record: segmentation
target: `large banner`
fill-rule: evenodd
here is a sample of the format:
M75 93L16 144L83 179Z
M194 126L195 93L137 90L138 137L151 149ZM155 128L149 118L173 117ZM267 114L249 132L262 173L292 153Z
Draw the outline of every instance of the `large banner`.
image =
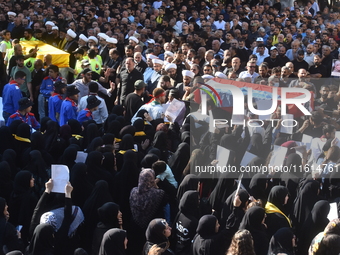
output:
M28 42L24 41L20 41L21 46L22 45L23 49L23 53L24 55L28 54L30 49L35 48L33 47L38 46L37 58L43 60L44 56L44 55L48 54L52 55L52 64L57 66L60 68L64 68L69 67L69 56L70 54L50 45L45 43L41 41L32 41Z
M229 89L225 88L225 85L231 85L239 88L243 93L246 97L248 94L248 88L252 88L253 92L252 96L255 101L262 100L266 100L273 101L273 92L272 94L273 87L271 86L255 84L217 78L213 78L206 83L201 85L199 90L195 90L195 102L201 104L201 93L208 93L207 98L213 97L214 102L216 102L218 106L232 113L233 106L235 105L233 101L233 95ZM288 105L288 113L292 114L296 117L305 115L294 105ZM302 93L294 92L295 88L291 88L291 94L289 91L286 95L287 98L298 98L302 96ZM312 95L308 107L311 111L313 109L314 97L314 93L311 92ZM277 88L278 95L276 100L281 101L281 88Z

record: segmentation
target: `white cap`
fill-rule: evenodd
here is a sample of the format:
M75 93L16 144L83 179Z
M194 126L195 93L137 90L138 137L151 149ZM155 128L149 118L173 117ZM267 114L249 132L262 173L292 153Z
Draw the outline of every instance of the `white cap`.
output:
M52 30L58 30L60 29L56 26L54 26L53 25Z
M259 37L255 40L258 42L263 42L263 38L261 37Z
M269 49L272 50L277 50L277 47L273 46Z
M72 29L68 29L67 32L67 33L70 37L75 38L77 37L77 35Z
M147 43L151 44L155 44L155 40L153 39L149 39L148 38Z
M139 41L136 37L132 36L128 38L130 39L128 40L132 40L138 44L139 42Z
M228 77L224 74L223 73L218 71L218 72L215 73L215 76L222 79L228 79Z
M108 37L109 39L109 36L104 33L98 33L97 36L98 36L106 40L107 40Z
M118 42L119 41L115 38L110 38L109 36L106 40L107 43L117 44Z
M81 39L87 43L88 42L88 38L84 35L82 33L79 37L79 39Z
M173 53L170 51L166 51L165 50L164 55L167 55L171 57L174 57L174 53Z
M183 77L186 76L191 78L192 80L194 77L195 75L196 74L191 71L187 70L183 70L182 73Z
M156 59L152 59L152 63L155 64L159 64L163 65L164 63L161 59L157 58Z
M158 57L152 54L148 54L147 58L150 59L157 59Z
M165 66L170 63L168 61L164 61L164 66Z
M47 21L45 24L45 26L49 25L53 27L54 25L55 27L55 23L51 21Z
M92 36L88 37L88 40L92 40L95 41L96 44L98 44L98 39L96 37Z
M206 74L202 76L200 76L204 79L213 79L214 77L214 76Z
M7 12L8 17L9 16L13 16L15 17L18 15L14 12L8 11L10 12Z
M171 64L167 64L165 67L165 71L167 71L172 68L177 69L177 65L173 63L169 63Z

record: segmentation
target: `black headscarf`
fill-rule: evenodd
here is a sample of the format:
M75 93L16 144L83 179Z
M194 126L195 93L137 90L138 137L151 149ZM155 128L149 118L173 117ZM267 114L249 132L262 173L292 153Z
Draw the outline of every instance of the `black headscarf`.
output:
M185 176L183 180L180 184L178 188L177 195L177 199L180 201L183 195L186 191L192 190L197 191L198 187L199 180L196 175L192 174L188 174L190 175Z
M2 161L6 161L9 164L11 173L11 177L13 180L18 171L18 169L16 165L16 152L12 149L8 149L6 150L5 150L2 156Z
M121 128L122 130L122 126L120 122L116 120L114 120L108 124L107 132L105 133L110 133L114 135L116 137L114 138L119 138L119 135Z
M51 120L49 120L46 124L46 132L43 134L45 143L45 149L49 152L51 151L58 138L59 128L59 127L58 123Z
M43 134L46 130L47 128L47 122L51 120L51 118L50 118L46 116L44 117L40 120L40 124L41 126L40 130Z
M120 205L121 210L123 214L124 225L128 223L131 217L131 213L130 209L129 200L130 194L132 189L138 185L138 181L140 172L140 170L137 165L138 161L137 153L131 150L129 150L123 155L124 161L123 165L120 171L116 174L114 182L115 183L114 188L114 196L115 202Z
M85 236L83 240L88 248L91 246L93 238L93 233L96 226L99 221L98 209L103 205L108 202L114 202L109 192L108 182L101 180L96 182L95 186L90 196L86 201L83 207L83 212L86 220L85 223Z
M93 152L89 153L86 159L87 171L87 177L90 183L95 184L98 180L103 180L107 181L109 185L111 185L113 180L113 176L102 167L103 156L101 152L97 151L91 151Z
M89 123L84 130L84 138L83 143L83 147L85 150L88 146L92 141L92 140L98 136L98 128L96 124L94 123Z
M9 201L11 193L12 193L13 189L13 182L11 176L11 172L9 164L5 161L4 161L0 163L0 197L2 197L8 201Z
M23 122L20 120L14 120L9 126L9 128L12 134L16 134L18 126Z
M89 153L96 150L99 147L105 144L104 143L104 142L102 138L100 137L95 137L89 144L87 147L87 148L86 152Z
M70 175L70 181L73 187L72 196L72 202L76 205L82 208L85 202L92 192L93 186L88 180L87 177L87 165L84 163L76 163L71 170Z
M69 169L72 169L75 164L75 161L77 157L77 150L74 146L70 146L66 148L59 162L60 164L67 165Z
M329 191L330 189L330 197L331 199L335 199L339 197L340 197L340 178L338 177L338 173L337 171L333 171L330 176L329 180L330 184Z
M44 224L40 224L35 228L34 233L29 246L28 253L30 255L47 255L54 254L54 230L52 226L46 223Z
M220 142L220 146L221 146L229 150L231 150L236 151L237 149L238 144L237 143L238 139L232 134L224 134L221 139Z
M125 151L129 150L134 149L134 144L133 135L129 134L124 134L126 135L122 136L122 140L119 144L119 149Z
M301 253L302 254L307 254L309 246L314 237L319 233L324 231L325 227L328 225L329 221L327 217L330 210L330 206L328 201L322 200L315 203L312 210L307 219L302 226L302 227L298 234L299 240L298 246Z
M266 175L259 173L258 173L254 175L249 185L249 193L256 199L261 199L265 205L266 200L267 202L266 189L267 179Z
M223 209L221 213L221 226L225 226L225 224L228 218L233 211L234 206L233 203L235 197L236 191L234 191L226 200L223 205ZM242 189L239 189L238 194L241 204L239 207L240 209L241 207L242 211L245 206L247 201L249 201L249 195L247 191Z
M265 211L262 207L256 206L255 206L248 209L245 214L240 225L239 229L245 229L249 230L252 235L254 243L254 249L256 254L259 255L267 255L269 241L265 232L262 222L265 216Z
M308 181L303 187L298 196L295 202L293 216L293 221L298 229L302 226L308 217L314 205L318 200L318 191L320 186L319 182L312 180L313 181Z
M17 154L17 159L18 165L22 167L24 166L22 160L21 162L21 158L25 151L30 148L31 145L30 142L22 141L15 139L14 143L15 147L15 150ZM18 126L16 135L21 138L28 139L30 139L31 134L30 130L30 126L26 123L22 123Z
M161 151L160 160L162 160L166 162L168 161L168 157L167 142L167 136L165 132L161 131L157 131L154 136L153 145L153 147L158 149Z
M290 228L285 227L278 230L271 238L269 245L268 255L283 253L289 255L294 255L294 248L292 242L294 235L293 230Z
M113 177L116 173L115 168L115 155L111 152L105 152L104 154L103 152L104 159L102 165L103 169L104 169L108 172L112 174Z
M268 197L268 202L272 203L273 204L279 209L283 212L284 211L284 207L285 199L288 194L288 190L286 187L282 186L274 186L271 190Z
M33 132L31 136L31 151L36 150L40 151L41 155L42 155L43 159L48 167L53 163L53 157L46 151L45 146L45 140L43 134L40 132Z
M99 252L99 255L124 255L125 253L125 248L124 243L126 236L127 238L126 232L125 230L117 229L119 228L115 228L109 230L104 234Z
M264 155L264 148L261 134L257 133L254 133L251 137L251 143L250 141L251 148L250 146L249 152L254 154L262 158L267 155Z
M109 133L108 130L109 124L116 119L117 115L115 114L110 114L106 120L105 121L103 127L103 134L108 133Z
M165 219L157 218L155 219L153 219L149 224L145 234L146 236L146 240L154 244L160 244L164 242L167 242L168 240L163 233L166 228L166 221Z
M185 215L187 217L198 221L199 217L199 194L197 191L191 190L187 190L183 195L179 203L179 213L181 213Z
M178 184L181 180L183 173L183 172L189 161L190 157L190 146L186 143L180 143L176 151L169 160L169 166L171 169Z
M102 136L103 144L106 145L113 145L114 140L115 138L114 134L108 133L107 133Z
M14 141L10 128L6 126L2 126L1 128L0 126L0 135L1 139L0 148L0 154L2 155L5 150L8 149L13 149L13 145Z
M118 116L124 116L124 113L125 109L123 105L116 105L112 108L111 113L112 114L116 114Z
M227 173L224 174L219 178L217 183L215 187L211 193L209 199L210 204L215 211L219 214L221 213L224 201L226 201L226 200L233 191L234 189L234 179L227 175L229 174Z
M134 126L128 125L129 126L125 126L120 130L119 134L119 137L122 138L126 135L129 134L133 137L136 131L136 128Z
M64 139L64 140L68 142L69 140L72 136L72 130L70 126L71 125L66 124L60 127L60 137Z
M154 163L159 160L159 157L156 155L152 154L148 154L142 159L141 164L141 166L144 168L151 168L153 163Z

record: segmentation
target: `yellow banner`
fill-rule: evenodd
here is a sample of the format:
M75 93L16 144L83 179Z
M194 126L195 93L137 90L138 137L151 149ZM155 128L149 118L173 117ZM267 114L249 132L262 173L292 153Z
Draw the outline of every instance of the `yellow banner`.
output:
M44 55L48 54L52 55L52 64L57 66L60 68L64 68L69 67L69 56L70 54L57 48L45 43L41 41L32 41L28 42L24 41L19 41L22 46L24 55L28 54L30 49L34 48L37 44L38 47L37 58L43 60L44 56Z

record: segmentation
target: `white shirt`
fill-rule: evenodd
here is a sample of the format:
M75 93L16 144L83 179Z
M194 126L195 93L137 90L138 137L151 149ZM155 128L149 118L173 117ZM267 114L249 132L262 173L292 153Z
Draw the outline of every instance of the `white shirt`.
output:
M182 32L182 26L184 22L187 22L185 20L181 21L180 20L176 22L176 25L181 32Z
M259 66L262 62L263 63L265 58L268 57L269 57L269 55L264 53L265 54L261 55L258 53L256 53L257 58L257 62L255 63Z
M247 74L251 74L247 71L244 71L239 74L239 78L245 78ZM256 78L260 75L259 74L255 72L251 75L252 77L252 82L254 82L255 78Z
M107 118L108 117L108 113L106 105L104 99L96 95L97 99L101 101L100 105L99 105L97 110L92 112L93 120L98 124L103 124ZM80 111L86 108L87 104L87 98L90 96L86 95L88 96L83 96L80 100L78 107L79 111Z
M136 119L140 117L137 117L138 112L143 109L148 111L149 115L151 116L153 120L157 119L162 118L162 114L165 112L163 106L160 104L155 104L155 101L152 102L144 105L139 108L139 109L132 118L131 121L132 125Z
M314 66L314 58L315 54L312 52L312 53L308 55L306 51L304 55L304 59L308 64L310 68L313 64Z
M223 19L220 23L220 21L215 21L214 24L216 27L216 29L220 29L225 30L225 25L226 23Z
M154 1L153 4L153 8L158 9L162 6L162 1Z

